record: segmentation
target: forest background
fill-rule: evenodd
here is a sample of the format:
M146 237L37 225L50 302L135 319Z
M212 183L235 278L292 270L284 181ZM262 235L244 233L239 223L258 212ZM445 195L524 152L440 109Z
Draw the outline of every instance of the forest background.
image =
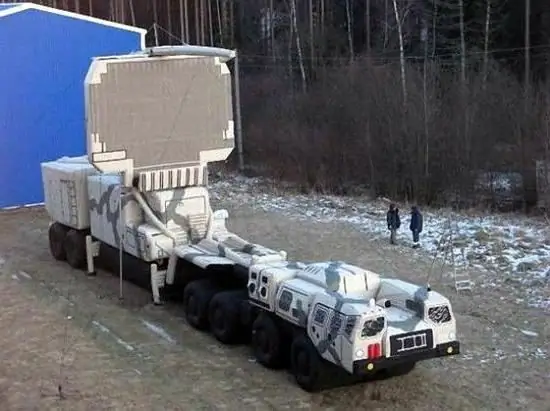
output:
M365 188L370 194L432 205L470 206L498 202L501 194L528 208L537 203L537 167L550 159L550 91L549 86L550 30L550 2L525 0L43 0L36 3L147 28L147 45L188 43L238 49L244 149L247 171L297 183L304 190L347 195ZM490 187L490 197L478 189Z

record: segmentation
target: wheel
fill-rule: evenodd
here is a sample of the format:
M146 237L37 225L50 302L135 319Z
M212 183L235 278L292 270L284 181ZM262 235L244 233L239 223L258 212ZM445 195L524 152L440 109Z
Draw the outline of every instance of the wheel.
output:
M277 326L271 318L267 314L261 313L255 320L252 326L252 333L251 344L256 360L261 364L268 368L280 368L284 366L284 347L282 347L283 341L281 334Z
M239 291L224 291L216 294L210 302L209 307L208 317L211 331L217 340L225 344L233 344L240 341L242 338L244 327L241 322L240 310L241 302L246 297L246 293Z
M301 388L308 392L317 392L324 388L325 384L325 377L330 374L326 368L324 361L310 340L305 336L302 335L295 338L291 346L291 371L294 376L297 383Z
M183 305L187 322L193 327L200 330L204 330L208 328L208 310L209 304L214 295L219 291L209 280L196 280L187 284L184 290L183 301Z
M59 223L55 222L56 223L51 224L48 231L50 252L55 259L59 261L63 261L66 260L66 255L64 245L65 238L68 230L66 227Z
M76 269L81 269L85 267L87 259L86 256L86 247L85 236L83 233L73 229L70 229L67 234L64 240L64 248L66 256L66 259L70 266Z

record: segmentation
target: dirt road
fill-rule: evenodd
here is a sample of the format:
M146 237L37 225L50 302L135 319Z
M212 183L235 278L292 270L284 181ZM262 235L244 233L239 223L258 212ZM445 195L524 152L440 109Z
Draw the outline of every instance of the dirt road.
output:
M0 213L0 296L4 304L0 314L0 402L3 410L207 410L211 409L244 410L320 409L331 410L375 409L386 410L550 410L550 364L548 346L550 327L548 315L540 311L511 304L509 292L497 289L475 289L473 295L456 295L449 279L438 275L430 280L432 287L451 295L458 321L463 356L421 363L414 372L405 377L336 389L312 396L297 388L288 373L268 371L254 362L247 347L224 347L208 335L189 329L178 307L172 304L159 308L151 305L149 293L128 283L124 284L124 301L118 299L118 278L102 272L92 279L49 256L47 241L48 218L41 208ZM288 251L290 258L306 260L335 259L346 260L386 274L394 273L406 279L425 282L430 260L414 256L413 250L402 250L371 239L352 227L335 223L297 222L282 216L228 203L223 205L230 210L230 228L248 239Z

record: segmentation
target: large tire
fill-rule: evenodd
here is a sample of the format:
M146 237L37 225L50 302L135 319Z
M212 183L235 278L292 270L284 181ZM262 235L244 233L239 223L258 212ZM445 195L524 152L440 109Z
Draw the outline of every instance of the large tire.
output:
M66 255L64 246L64 242L67 234L68 228L59 223L55 222L50 225L48 232L50 252L55 259L59 261L66 261Z
M215 338L219 341L225 344L233 344L242 341L244 327L241 321L241 314L240 312L241 302L246 296L246 292L236 291L223 291L215 295L210 302L209 307L209 319L210 329Z
M306 391L311 393L319 391L326 387L327 377L330 373L327 368L323 359L320 355L315 347L306 336L300 335L295 338L291 346L291 353L290 357L291 363L291 371L298 385Z
M209 325L208 318L208 310L209 304L214 295L219 291L209 280L196 280L187 284L184 290L183 297L183 307L185 311L185 316L187 321L193 328L201 330L207 329Z
M257 362L268 368L275 369L284 367L285 363L285 350L283 346L284 340L279 329L271 317L265 313L261 313L255 320L252 326L251 344Z
M84 233L78 231L73 229L70 229L67 234L64 241L64 246L66 257L66 259L70 266L76 269L83 269L86 265L87 260L86 255L86 242Z

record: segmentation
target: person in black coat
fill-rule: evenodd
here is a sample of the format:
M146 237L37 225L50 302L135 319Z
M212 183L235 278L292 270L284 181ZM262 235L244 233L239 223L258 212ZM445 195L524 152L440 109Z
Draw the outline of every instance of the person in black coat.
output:
M393 203L389 205L389 210L387 213L387 222L388 230L390 230L390 244L396 244L396 232L400 227L401 223L398 208Z
M415 248L419 247L419 236L422 231L423 227L423 217L417 206L413 206L411 209L410 230L411 230L413 239L413 247Z

